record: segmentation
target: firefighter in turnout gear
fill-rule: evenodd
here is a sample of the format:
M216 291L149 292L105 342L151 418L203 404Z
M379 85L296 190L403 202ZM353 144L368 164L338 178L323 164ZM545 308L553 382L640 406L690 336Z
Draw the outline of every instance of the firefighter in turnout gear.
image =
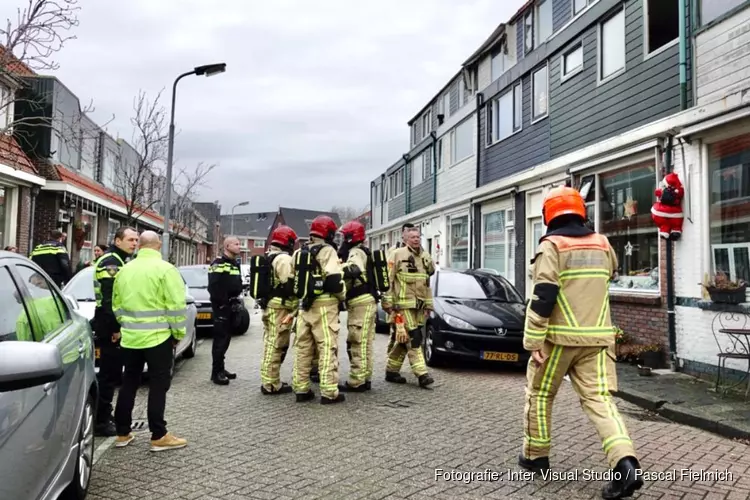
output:
M240 253L240 241L235 237L227 237L224 241L224 251L222 256L215 259L210 265L208 275L208 289L210 296L214 323L213 332L211 380L218 385L228 385L230 380L236 378L236 374L225 370L225 356L230 344L232 332L232 303L237 300L242 300L243 286L238 257Z
M391 289L384 295L382 303L383 310L391 315L391 320L395 325L387 360L385 381L402 384L407 381L399 372L407 354L413 372L418 378L420 387L426 388L435 382L428 374L422 348L422 333L426 319L433 306L432 293L430 287L429 280L435 269L430 255L422 249L420 230L414 226L405 230L406 246L400 248L395 251L388 262Z
M640 467L628 432L610 394L610 390L618 390L614 351L615 337L610 314L608 289L610 280L618 265L617 257L607 238L584 226L586 210L584 201L579 192L571 187L556 187L549 192L543 203L543 218L548 231L541 239L533 261L533 293L527 308L523 345L532 355L528 363L524 426L525 440L518 464L531 471L549 470L550 433L553 402L564 376L569 375L573 388L578 394L584 411L596 428L610 467L621 474L603 487L602 498L609 499L629 497L644 484L635 473Z
M292 387L280 381L280 367L284 360L290 344L291 326L299 304L293 292L294 278L294 267L291 255L298 237L291 227L281 225L274 230L271 236L269 249L266 257L269 263L269 301L263 305L264 349L261 367L261 390L263 394L272 395L292 392Z
M411 223L406 223L402 225L402 241L397 243L395 246L388 250L387 256L387 260L389 268L393 265L393 258L398 249L406 246L406 238L407 230L416 227ZM396 334L396 325L392 322L393 316L391 315L387 315L386 320L390 325L390 336L389 343L386 350L386 354L390 353L395 344Z
M295 351L293 387L298 402L310 401L316 397L310 387L310 375L315 346L318 351L321 400L322 405L342 402L346 399L338 390L338 337L340 329L339 318L339 303L344 301L346 290L335 247L333 243L337 228L335 221L327 216L318 216L312 222L310 228L310 243L307 251L299 252L295 264L295 288L301 301L301 309L298 314L294 347ZM301 283L305 283L304 290L301 289ZM306 258L311 258L308 265Z
M348 331L347 348L350 364L349 380L344 384L340 385L339 389L346 392L363 392L371 389L372 365L372 348L374 339L377 309L376 292L371 274L372 264L370 255L363 246L366 234L364 226L358 221L351 221L340 228L344 239L338 255L343 262L343 272L346 288L347 327Z
M120 270L132 256L136 249L139 237L137 232L132 227L119 227L115 233L113 245L96 261L93 281L96 301L96 307L92 324L100 354L98 379L99 393L96 422L96 432L102 436L115 436L116 431L112 416L112 403L115 387L122 376L123 363L120 350L120 328L112 308L112 295L115 278Z
M50 235L52 240L36 246L30 254L30 259L42 268L57 286L62 289L64 285L72 278L72 270L69 256L63 242L65 238L64 233L59 230L53 230Z

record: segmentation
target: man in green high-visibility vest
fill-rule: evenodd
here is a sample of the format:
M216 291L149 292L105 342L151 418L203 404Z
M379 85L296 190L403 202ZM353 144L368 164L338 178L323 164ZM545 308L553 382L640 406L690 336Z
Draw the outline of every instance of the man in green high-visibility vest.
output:
M116 447L126 447L134 438L132 431L132 412L144 365L148 364L150 382L147 413L151 439L151 451L163 451L187 446L187 440L176 437L167 431L164 417L167 393L171 383L171 375L174 359L174 346L186 335L186 316L187 312L185 284L177 268L161 259L161 242L158 234L152 231L144 231L140 237L140 247L136 257L120 269L115 278L112 299L112 307L120 327L121 347L125 370L115 411L115 421L117 430Z

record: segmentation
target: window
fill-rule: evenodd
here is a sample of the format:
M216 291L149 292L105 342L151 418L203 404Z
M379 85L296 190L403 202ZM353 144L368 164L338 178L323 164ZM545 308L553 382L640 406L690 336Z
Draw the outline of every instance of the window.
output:
M507 53L507 45L503 44L492 57L491 62L491 78L493 82L499 78L510 66L509 59Z
M573 11L574 15L577 15L583 11L587 6L588 5L593 3L597 0L573 0Z
M441 170L443 166L443 139L441 138L437 143L436 147L437 157L436 163L437 165L437 170Z
M583 49L580 43L577 47L564 54L563 53L561 66L562 76L562 80L580 72L583 68Z
M2 267L0 270L0 300L3 305L3 311L0 315L0 342L5 341L33 341L32 333L28 326L30 323L20 294L13 280L7 267Z
M391 175L390 179L391 199L392 199L404 193L404 169L402 166L398 171Z
M264 248L265 246L265 240L254 240L254 248Z
M430 174L429 163L426 152L421 154L416 158L412 161L411 165L412 183L412 187L418 185L428 178L429 178Z
M466 120L451 131L451 166L473 155L474 151L473 142L473 132L474 130L472 120Z
M80 219L76 224L80 223L80 227L74 227L74 240L79 234L83 242L83 244L79 253L79 260L85 262L90 262L93 258L93 248L97 235L97 217L94 213L84 211Z
M53 290L53 286L44 276L28 266L17 264L16 269L32 299L26 304L30 314L34 316L34 310L39 324L32 320L34 337L36 341L41 341L49 335L59 330L63 323L69 319L69 312L58 294Z
M515 265L515 240L512 211L504 209L483 215L482 226L482 239L483 243L482 252L483 262L481 268L494 269L497 273L506 278L511 279Z
M414 145L419 141L418 134L418 127L419 121L416 121L416 122L412 124L411 137L412 135L412 145Z
M659 291L659 238L657 229L651 218L650 209L654 199L653 194L656 188L656 169L652 162L628 167L614 171L600 174L597 181L595 177L584 179L582 183L582 193L585 197L589 219L595 218L597 203L599 220L594 222L600 233L607 236L617 256L619 266L614 280L610 285L612 289Z
M461 109L466 102L466 89L464 80L463 75L459 77L458 88L458 108Z
M431 132L432 128L432 114L431 110L425 113L422 118L422 140Z
M646 16L646 21L647 25L645 31L646 38L645 42L647 53L651 53L658 50L673 41L677 40L679 35L679 17L678 8L679 2L684 0L645 0Z
M450 114L450 94L449 92L445 94L444 94L440 101L440 111L444 116L446 119Z
M532 120L537 120L545 117L548 113L548 69L545 65L545 67L535 72L532 77Z
M740 279L750 282L750 221L747 216L750 205L750 133L709 145L709 170L710 204L709 208L711 257L713 266L712 273L724 272L733 282Z
M534 40L533 25L534 27L533 18L533 11L529 11L526 15L524 21L524 36L525 54L529 54L533 49L535 45Z
M553 23L552 0L540 0L536 7L536 25L535 48L540 44L545 42L553 34Z
M468 269L469 263L469 250L468 215L450 219L450 266L455 269Z
M514 86L512 91L506 92L505 94L494 100L488 108L488 115L490 113L489 142L492 143L506 139L522 128L521 117L522 117L521 84L519 83Z
M617 14L610 18L601 25L600 32L600 79L604 80L624 70L626 61L625 40L625 19L624 10L620 10Z
M110 245L114 243L114 239L116 231L121 225L119 221L111 219L108 219L108 231L107 240L104 244Z
M12 102L11 104L12 95L11 91L7 88L3 86L0 86L0 133L5 132L7 127L12 123Z
M733 9L743 4L747 0L700 0L700 20L702 25L705 25L717 19L721 16Z
M430 178L432 174L432 164L431 166L432 160L431 152L432 151L428 150L422 154L422 162L421 166L422 172L422 176L423 180Z

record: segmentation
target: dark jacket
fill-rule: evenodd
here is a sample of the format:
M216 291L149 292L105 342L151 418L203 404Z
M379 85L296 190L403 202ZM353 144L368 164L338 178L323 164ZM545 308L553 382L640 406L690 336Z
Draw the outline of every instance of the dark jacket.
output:
M118 332L120 328L112 309L112 296L114 281L117 274L123 265L128 262L132 256L113 245L95 263L96 267L94 272L95 292L97 296L97 306L95 311L94 324L97 333L107 335Z
M61 287L72 278L72 271L69 256L65 247L61 242L55 241L49 241L36 246L30 254L30 259L42 268L57 286Z
M221 310L225 311L229 308L231 299L242 296L243 286L239 263L237 259L232 259L224 255L213 261L209 268L208 283L208 291L210 295L212 307L215 311Z

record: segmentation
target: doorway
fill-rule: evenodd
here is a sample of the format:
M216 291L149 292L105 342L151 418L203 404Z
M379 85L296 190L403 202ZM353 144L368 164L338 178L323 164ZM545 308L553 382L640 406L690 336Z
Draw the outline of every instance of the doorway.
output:
M546 231L546 228L541 217L535 217L528 220L528 233L531 237L527 239L526 252L527 257L526 278L526 298L530 298L533 285L531 278L531 272L530 263L536 254L539 245L539 241Z

